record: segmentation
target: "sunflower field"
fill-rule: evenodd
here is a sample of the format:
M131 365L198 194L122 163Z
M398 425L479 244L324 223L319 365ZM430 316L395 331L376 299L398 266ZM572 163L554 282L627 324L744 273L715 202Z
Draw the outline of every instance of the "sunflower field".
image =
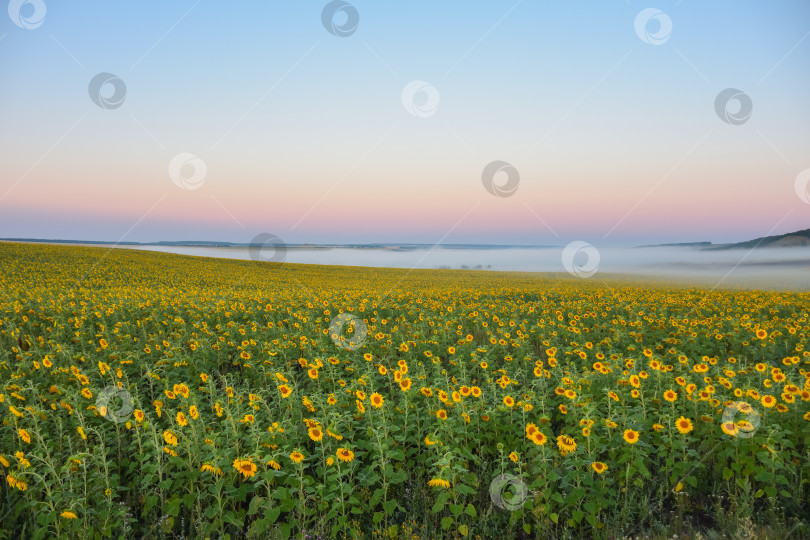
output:
M807 538L810 534L810 293L699 289L599 276L589 279L522 273L334 267L202 258L117 249L0 243L0 538L600 538L713 531L755 538Z

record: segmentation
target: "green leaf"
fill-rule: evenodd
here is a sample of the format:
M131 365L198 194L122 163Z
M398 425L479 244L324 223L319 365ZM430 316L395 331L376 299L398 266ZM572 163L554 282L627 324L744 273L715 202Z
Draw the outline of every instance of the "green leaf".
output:
M466 524L463 524L459 525L458 530L461 535L465 537L468 535L468 527Z
M286 512L291 510L296 507L296 502L291 499L287 499L283 501L282 500L280 507L281 511L282 511Z
M265 501L265 499L257 495L252 498L248 510L247 515L251 516L257 513L259 508Z
M382 488L377 488L372 495L370 499L368 504L370 509L374 509L379 503L382 499L386 491Z
M556 524L558 524L558 517L559 517L557 513L551 513L549 516L550 519Z
M478 516L477 515L475 508L472 504L468 504L465 510L465 513L470 516L474 519Z
M248 483L244 483L237 488L234 493L233 497L237 499L238 501L242 502L247 500L247 496L249 492L253 489L252 485Z
M43 527L47 527L50 522L53 518L54 514L50 512L41 512L37 514L36 519L37 523Z
M395 511L397 504L396 500L390 500L383 503L383 508L386 514L390 515L391 514Z
M722 477L724 481L728 481L729 480L733 477L734 471L728 468L724 468Z
M180 498L175 497L167 501L166 511L167 515L175 517L179 515L180 506L181 502Z
M441 522L441 526L442 530L446 530L451 526L453 522L453 518L448 516L443 518Z
M289 500L290 498L288 490L284 486L280 486L273 491L273 497L281 501Z
M144 514L148 513L159 501L159 497L155 495L146 495L145 498Z
M578 502L586 493L586 489L582 487L578 487L571 492L566 499L566 503L568 506L572 506Z
M637 459L639 460L636 460L635 464L637 468L645 478L651 478L651 474L644 463L641 459Z
M761 470L760 472L755 475L754 479L759 482L767 483L773 481L773 474L769 471L765 470Z
M531 526L528 522L523 525L523 529L526 534L530 534L531 532Z
M227 512L222 517L223 521L234 525L240 528L243 524L243 521L236 515L233 514L233 512Z
M375 473L371 472L367 472L364 474L362 473L358 475L360 485L367 486L371 486L375 484L379 481L380 477Z
M260 519L253 522L248 532L248 537L258 537L263 536L267 530L269 523L264 519Z
M585 515L583 511L579 510L574 510L572 513L573 518L576 522L578 524L581 522L584 516Z
M269 509L266 513L266 517L269 521L272 524L276 522L281 513L281 509L278 507L274 507Z
M396 471L390 478L390 483L394 485L399 484L407 480L407 474L403 471Z
M464 509L463 505L457 504L452 504L452 502L449 506L450 510L456 518L461 514Z

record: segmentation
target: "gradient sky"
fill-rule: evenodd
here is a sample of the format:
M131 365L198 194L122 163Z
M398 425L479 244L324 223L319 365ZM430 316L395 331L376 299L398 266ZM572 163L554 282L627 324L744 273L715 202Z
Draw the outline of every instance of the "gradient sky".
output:
M581 239L600 246L675 241L736 241L810 227L810 206L796 194L795 179L810 163L810 4L806 1L630 1L388 2L351 1L360 18L356 32L343 38L330 34L321 22L325 1L217 2L212 0L59 2L44 0L47 11L40 27L25 30L0 11L0 149L0 236L106 240L223 240L247 243L259 233L272 233L287 242L378 242L555 244ZM495 159L511 163L521 176L517 191L510 197L495 197L482 186L482 169ZM726 88L740 88L753 102L752 116L739 126L723 122L715 111L715 97ZM169 162L184 151L199 156L208 173L198 190L181 189L169 178ZM416 79L431 83L441 97L434 115L412 116L401 101L403 88ZM106 110L91 100L87 85L100 72L113 73L127 84L122 106ZM647 44L635 33L634 22L640 11L653 6L672 21L671 36L661 45ZM23 19L35 15L35 5L22 5ZM655 35L659 24L651 20L646 29Z

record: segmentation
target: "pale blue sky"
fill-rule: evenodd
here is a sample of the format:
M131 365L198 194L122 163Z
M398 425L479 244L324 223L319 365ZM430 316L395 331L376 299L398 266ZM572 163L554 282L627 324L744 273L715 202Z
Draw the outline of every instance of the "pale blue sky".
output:
M810 227L810 207L795 194L794 178L810 165L810 3L798 0L770 3L750 1L578 2L350 2L360 16L356 32L344 38L329 34L320 20L326 2L193 2L59 2L44 0L45 18L36 29L19 28L9 16L0 16L1 110L0 237L89 238L103 240L201 239L247 241L260 232L271 232L289 242L454 242L558 244L574 239L606 244L702 240L728 241ZM495 198L482 186L481 169L493 160L507 161L520 172L520 186L512 197ZM743 90L754 104L750 119L741 125L725 124L713 110L716 94L729 87ZM184 190L173 183L167 171L173 156L190 151L206 163L207 174L199 190ZM88 83L99 72L113 73L127 84L124 104L108 110L95 105L88 95ZM431 83L441 98L434 114L424 118L411 115L402 104L401 91L413 79ZM672 35L661 45L646 44L633 29L637 14L650 6L663 11L672 21ZM23 5L23 19L35 13L33 5Z

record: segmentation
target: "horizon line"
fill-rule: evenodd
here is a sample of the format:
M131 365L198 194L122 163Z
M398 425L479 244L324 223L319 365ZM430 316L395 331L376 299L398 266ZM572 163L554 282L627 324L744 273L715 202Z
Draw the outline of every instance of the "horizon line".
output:
M198 247L246 247L267 245L267 241L242 242L207 240L192 240L118 241L53 238L3 237L0 241L28 243L90 244L109 245L149 246ZM333 243L307 242L287 243L276 236L277 243L289 248L302 247L364 247L368 248L381 247L454 247L501 248L524 248L547 249L564 248L566 244L504 244L482 243L436 243L414 242L351 242ZM718 246L734 244L735 243L724 243L716 244L710 241L687 241L683 242L672 242L640 244L621 246L630 248L661 247Z

